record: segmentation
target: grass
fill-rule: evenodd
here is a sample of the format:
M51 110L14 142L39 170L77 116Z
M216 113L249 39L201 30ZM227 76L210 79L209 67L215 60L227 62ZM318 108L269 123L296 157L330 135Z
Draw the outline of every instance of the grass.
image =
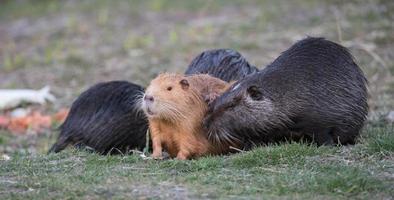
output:
M366 150L371 153L379 153L384 155L387 154L394 152L394 129L393 125L388 125L390 126L384 127L367 128L366 133L366 134L371 136L366 139Z
M5 199L12 198L47 199L60 198L64 199L83 198L122 198L126 197L155 198L167 198L177 194L180 199L187 198L294 198L298 199L311 198L345 199L350 198L388 198L394 196L394 150L393 145L394 135L391 127L368 127L361 142L355 146L339 147L317 147L311 144L293 143L287 143L256 148L252 151L225 156L212 156L190 161L168 160L159 161L142 159L139 155L113 156L103 156L74 149L70 149L61 153L48 155L40 154L33 156L17 153L11 155L11 161L1 161L0 176L0 198Z

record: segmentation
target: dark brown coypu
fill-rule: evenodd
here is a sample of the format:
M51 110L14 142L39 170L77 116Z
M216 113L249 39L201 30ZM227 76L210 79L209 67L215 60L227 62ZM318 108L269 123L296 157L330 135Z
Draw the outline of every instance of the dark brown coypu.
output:
M221 96L211 103L208 113L204 120L205 126L208 130L208 138L220 145L233 145L243 148L248 148L256 144L262 144L302 138L313 141L319 145L328 144L353 144L361 129L368 113L366 78L347 49L333 42L320 38L309 37L296 43L290 48L284 52L272 63L263 70L236 83Z
M86 146L91 148L95 151L102 154L108 154L127 153L128 150L136 149L141 150L145 147L146 137L146 133L148 126L148 122L142 110L140 111L136 101L143 95L144 90L141 86L125 81L111 81L97 84L85 91L75 100L65 121L60 128L60 133L57 141L48 152L60 152L69 145Z
M208 74L212 76L223 80L229 82L241 79L246 76L254 73L259 72L257 68L249 64L245 58L238 52L234 50L230 49L214 49L212 50L208 50L201 53L193 59L185 73L186 75L195 74Z

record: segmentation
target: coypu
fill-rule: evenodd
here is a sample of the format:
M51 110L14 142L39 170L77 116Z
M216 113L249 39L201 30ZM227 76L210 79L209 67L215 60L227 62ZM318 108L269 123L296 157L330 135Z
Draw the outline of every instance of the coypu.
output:
M161 158L162 154L162 147L169 153L170 157L184 160L185 159L193 158L208 154L219 154L224 153L227 149L221 149L211 145L203 132L202 125L202 121L208 106L206 102L213 96L220 95L231 84L205 74L194 75L188 76L176 74L163 73L154 79L147 88L144 96L141 100L141 106L148 117L153 149L152 158Z
M60 133L56 143L52 147L48 153L61 151L70 144L78 146L87 146L102 154L108 154L127 153L128 150L135 149L141 150L145 147L146 137L146 132L148 128L148 122L144 114L137 105L137 99L143 94L144 90L141 86L125 81L112 81L96 84L84 92L75 100L65 121L60 127Z
M368 113L367 94L367 81L363 73L354 60L352 56L345 47L325 39L308 37L296 43L282 54L272 63L263 70L240 81L232 86L214 101L210 105L204 120L204 125L208 130L208 137L210 141L218 145L238 145L248 149L255 144L262 144L287 140L296 140L300 138L315 142L319 145L348 144L354 144L356 138L359 134Z
M241 79L246 76L254 73L259 72L257 68L249 64L245 58L238 52L234 50L230 49L215 49L213 50L208 50L203 52L193 59L185 73L186 75L195 74L208 74L212 76L223 80L229 82Z

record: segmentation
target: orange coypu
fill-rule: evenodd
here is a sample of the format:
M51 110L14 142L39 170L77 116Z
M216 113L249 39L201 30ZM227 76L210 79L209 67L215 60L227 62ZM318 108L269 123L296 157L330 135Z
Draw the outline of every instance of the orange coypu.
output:
M152 158L162 158L162 150L166 150L171 157L183 160L198 157L209 154L221 154L230 151L226 148L213 146L208 140L206 135L203 130L202 121L208 108L207 102L211 101L225 91L231 84L205 74L193 75L188 76L178 74L164 73L153 79L147 89L141 102L141 106L148 117L153 149Z

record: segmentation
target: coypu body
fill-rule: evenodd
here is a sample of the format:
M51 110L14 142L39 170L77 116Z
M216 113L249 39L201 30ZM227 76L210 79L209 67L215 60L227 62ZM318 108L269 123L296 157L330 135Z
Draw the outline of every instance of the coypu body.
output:
M166 150L172 158L185 159L194 158L209 154L219 154L224 153L227 149L220 149L211 145L203 131L202 121L208 107L206 101L212 96L219 95L226 90L229 84L221 80L205 74L187 76L175 74L164 73L152 80L146 91L143 99L141 99L141 106L148 117L153 150L152 158L162 158L162 150Z
M225 81L229 82L241 79L248 75L258 72L257 68L249 64L245 58L238 52L234 50L230 49L216 49L212 50L208 50L203 52L193 59L185 73L185 74L189 75L194 74L207 74Z
M272 63L263 70L236 83L212 103L204 122L208 130L208 138L213 142L220 145L237 145L246 149L256 144L261 144L286 140L296 140L300 138L313 141L319 145L342 144L353 144L361 129L368 113L367 94L367 81L363 73L354 61L347 49L333 42L320 38L313 38L309 37L296 43L290 48L284 52Z
M148 122L143 112L138 108L137 101L144 91L141 86L125 81L111 81L98 84L90 88L81 94L73 103L68 116L60 128L60 133L57 141L52 147L49 152L58 152L70 145L83 146L87 146L102 154L108 154L127 153L128 150L136 149L141 150L145 147L146 137L146 132L148 128Z

